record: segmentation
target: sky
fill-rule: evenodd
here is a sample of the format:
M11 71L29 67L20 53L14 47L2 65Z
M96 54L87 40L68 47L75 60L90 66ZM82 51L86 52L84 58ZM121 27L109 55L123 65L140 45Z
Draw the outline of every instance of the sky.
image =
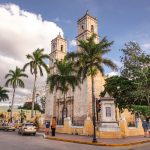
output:
M91 15L98 18L99 35L102 37L107 36L108 40L114 41L111 52L106 56L112 59L120 68L121 66L120 59L121 53L119 50L124 47L124 44L130 41L134 41L138 42L141 46L143 50L150 54L150 0L71 0L4 0L0 0L0 68L0 85L3 86L6 80L4 78L10 69L15 69L16 66L22 67L27 60L26 58L26 54L31 53L38 48L44 48L47 54L51 53L50 44L51 40L57 36L60 32L62 36L64 36L68 42L68 50L71 51L76 50L75 39L77 35L77 20L83 16L88 9ZM25 80L26 86L24 89L18 89L16 94L16 98L19 104L26 99L31 93L33 79L28 70L29 78ZM46 77L38 79L37 87L44 86ZM106 73L113 74L115 73L110 70L106 69ZM11 99L11 93L10 96Z

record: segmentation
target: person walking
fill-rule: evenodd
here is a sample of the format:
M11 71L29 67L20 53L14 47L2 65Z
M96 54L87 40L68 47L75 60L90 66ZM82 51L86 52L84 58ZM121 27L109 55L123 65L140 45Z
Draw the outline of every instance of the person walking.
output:
M150 119L149 115L146 119L147 124L148 128L147 126L148 130L148 135L150 139Z
M144 137L147 137L148 127L148 123L146 117L142 120L142 126L144 130Z
M45 135L49 135L50 125L50 121L48 120L46 120L45 125Z
M52 118L51 131L51 135L54 136L55 136L56 126L56 117L54 117Z

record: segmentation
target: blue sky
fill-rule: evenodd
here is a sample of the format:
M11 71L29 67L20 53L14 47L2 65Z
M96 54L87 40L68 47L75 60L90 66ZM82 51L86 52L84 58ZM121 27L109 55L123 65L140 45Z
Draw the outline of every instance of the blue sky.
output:
M112 53L109 55L113 57L118 61L119 59L119 55L122 55L117 51L123 47L124 43L131 41L136 41L143 45L146 44L149 44L150 36L150 29L149 31L150 23L150 1L146 0L73 0L43 0L1 0L0 3L13 3L19 5L23 9L37 14L41 14L43 19L53 21L57 23L63 30L64 34L68 41L74 39L77 34L77 27L76 23L77 19L84 15L85 11L88 9L92 15L98 18L99 24L99 32L100 36L107 36L109 40L113 40L114 42ZM74 49L72 46L70 49Z
M22 66L26 61L25 55L30 52L34 50L38 47L42 48L44 47L50 53L50 40L57 36L59 32L63 32L65 37L69 43L74 40L77 35L77 20L85 14L86 10L89 10L90 14L98 18L99 29L99 33L100 37L107 36L108 39L114 41L111 52L107 56L120 66L120 55L122 55L119 50L124 47L124 44L130 41L137 41L146 52L150 54L150 0L0 0L0 62L4 65L0 65L1 74L0 75L0 85L4 85L4 75L9 72L7 70L12 69L18 66ZM18 99L24 97L31 92L32 86L32 78L31 76L27 83L27 87L24 89L18 89L17 93ZM69 44L69 51L77 49ZM106 73L111 72L106 67ZM43 80L41 79L39 80L45 83L45 79Z

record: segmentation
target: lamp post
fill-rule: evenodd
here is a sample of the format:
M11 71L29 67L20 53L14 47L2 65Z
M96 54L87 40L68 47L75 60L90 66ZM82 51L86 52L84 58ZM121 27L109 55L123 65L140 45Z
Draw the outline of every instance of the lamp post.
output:
M96 109L96 105L95 101L96 103L95 96L93 94L93 102L92 100L93 104L93 127L94 133L93 134L93 138L92 142L96 143L97 142L96 133L96 111L95 113Z
M23 112L22 108L20 113L21 119L21 123L23 123Z
M101 110L101 105L100 100L96 98L96 109L97 117L97 121L99 121L99 113Z
M9 102L9 107L7 111L8 113L8 120L12 122L12 119L10 115L11 113L10 114L11 110L11 102Z
M36 97L35 106L35 116L36 114L36 109L37 103L37 99L39 95L40 94L36 93Z
M7 111L8 113L8 120L10 120L10 115L11 109L9 107Z

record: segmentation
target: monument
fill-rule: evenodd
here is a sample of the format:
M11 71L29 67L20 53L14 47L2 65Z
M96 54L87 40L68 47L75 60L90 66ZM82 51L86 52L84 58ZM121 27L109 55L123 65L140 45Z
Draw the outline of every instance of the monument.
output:
M120 129L117 121L116 120L116 112L115 101L114 103L115 99L111 97L110 96L107 92L104 97L100 99L101 107L101 114L100 123L99 130L102 131L119 131Z

